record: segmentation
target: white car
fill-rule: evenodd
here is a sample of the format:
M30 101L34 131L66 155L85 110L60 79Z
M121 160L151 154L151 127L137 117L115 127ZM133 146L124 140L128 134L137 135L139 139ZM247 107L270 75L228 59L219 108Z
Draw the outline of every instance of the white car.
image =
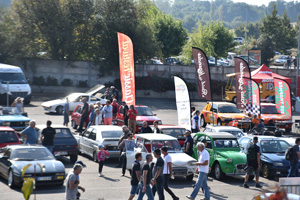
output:
M98 85L96 86L85 93L73 93L67 96L69 100L69 108L71 113L77 106L77 105L82 104L81 99L85 97L86 99L87 97L87 103L95 103L99 101L102 103L100 104L105 104L106 102L106 100L97 96L93 96L93 94L97 93L97 92L105 87L104 85ZM42 105L45 111L48 112L55 112L58 114L63 114L63 108L66 101L66 96L65 98L53 100L42 103Z
M275 66L280 65L278 66L282 65L281 66L285 65L285 64L287 61L288 55L281 55L276 59L274 60L274 64Z
M205 132L225 132L229 133L233 135L239 139L241 137L245 135L245 133L240 129L236 127L230 126L215 126L207 125L204 131Z
M158 148L159 150L163 146L168 146L168 152L172 159L172 170L174 177L186 177L186 179L190 181L192 180L197 167L192 164L196 162L196 160L190 156L182 152L181 147L177 139L177 138L168 135L162 134L136 134L135 143L135 148L132 150L126 149L127 164L126 168L130 171L135 160L135 154L141 151L143 159L141 163L145 161L145 157L147 153L153 153L154 150ZM151 166L152 168L157 159L153 155L153 160Z

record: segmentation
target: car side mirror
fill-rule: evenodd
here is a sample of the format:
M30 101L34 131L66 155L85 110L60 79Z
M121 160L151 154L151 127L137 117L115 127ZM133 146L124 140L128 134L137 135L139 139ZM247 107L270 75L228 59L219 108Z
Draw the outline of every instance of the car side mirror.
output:
M157 114L154 114L154 116L157 116Z

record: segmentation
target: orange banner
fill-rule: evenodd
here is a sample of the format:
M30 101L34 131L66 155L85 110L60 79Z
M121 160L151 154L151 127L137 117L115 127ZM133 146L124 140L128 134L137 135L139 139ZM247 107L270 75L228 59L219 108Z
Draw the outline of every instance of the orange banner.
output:
M117 32L118 36L119 56L120 74L120 78L122 90L122 101L124 101L129 105L135 105L135 81L134 68L134 64L133 45L131 40L127 35Z

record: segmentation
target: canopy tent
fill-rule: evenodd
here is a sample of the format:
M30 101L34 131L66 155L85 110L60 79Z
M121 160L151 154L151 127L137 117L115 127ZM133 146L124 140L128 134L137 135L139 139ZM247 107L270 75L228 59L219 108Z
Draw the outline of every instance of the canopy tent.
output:
M257 82L258 83L263 83L274 82L273 78L277 78L282 79L288 82L289 83L291 83L291 79L277 74L270 70L267 66L263 64L262 66L255 70L251 72L251 78Z

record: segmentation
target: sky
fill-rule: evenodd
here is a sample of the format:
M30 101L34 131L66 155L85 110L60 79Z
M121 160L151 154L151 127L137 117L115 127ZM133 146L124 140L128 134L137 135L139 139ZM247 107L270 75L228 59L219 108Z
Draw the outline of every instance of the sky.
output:
M267 6L272 0L231 0L234 2L244 2L249 4L258 5L259 5L259 6L264 4L265 5ZM295 0L284 0L287 2L293 1Z

